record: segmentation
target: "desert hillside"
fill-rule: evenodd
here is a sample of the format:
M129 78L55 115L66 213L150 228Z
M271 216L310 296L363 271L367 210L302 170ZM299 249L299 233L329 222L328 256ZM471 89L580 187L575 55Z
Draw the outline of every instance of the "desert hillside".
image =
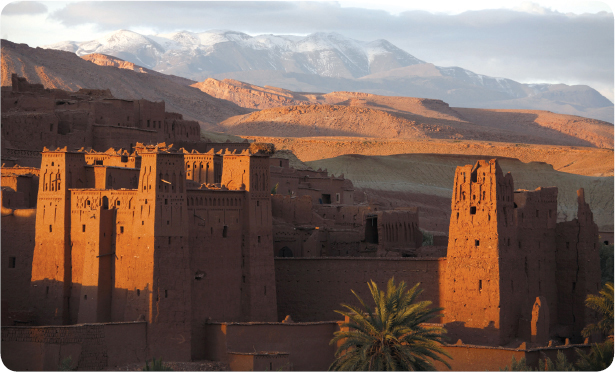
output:
M421 139L426 138L476 140L571 146L592 146L613 149L613 125L598 120L534 110L498 110L472 109L451 107L441 100L407 97L398 97L352 92L335 92L326 94L294 92L272 87L262 87L232 80L208 80L192 85L218 98L230 100L240 106L261 111L230 118L208 129L239 135L289 137L324 136L349 136Z
M456 166L473 164L479 159L490 159L484 156L427 154L401 154L403 155L379 156L345 155L333 158L307 162L312 168L325 168L331 173L338 175L342 173L351 180L356 187L364 190L370 198L381 203L389 203L393 206L417 205L423 209L426 227L446 231L447 221L450 215L450 200ZM558 221L569 220L576 217L577 203L576 189L585 188L586 201L590 204L594 215L594 219L601 230L613 231L614 195L613 177L590 177L556 171L550 165L539 162L524 163L516 159L497 157L504 173L511 172L513 176L515 189L525 189L532 190L542 186L557 186L559 191L558 196ZM414 202L411 195L424 195L429 197L421 203L419 196ZM443 197L448 203L442 202ZM424 204L429 199L429 205Z
M348 137L324 138L320 137L304 138L288 138L243 136L251 140L274 143L277 149L290 150L302 161L307 162L331 158L351 154L357 154L375 156L403 154L440 154L463 155L476 155L488 157L501 157L514 158L526 163L531 162L543 162L552 166L554 170L585 176L604 177L612 177L614 167L613 150L585 147L532 145L515 143L477 141L384 139Z
M101 66L79 57L73 53L49 49L31 48L24 44L18 44L2 39L2 56L1 73L3 86L11 85L11 74L15 73L28 79L29 82L42 84L47 88L54 88L75 91L81 88L100 89L110 89L114 97L128 99L145 99L153 101L165 100L167 111L182 113L186 119L198 120L205 123L216 123L232 116L243 114L250 111L231 102L215 98L188 85L186 79L173 77L158 73L145 73L137 69L120 68L112 62L104 62L100 56L90 58L95 62L108 65Z

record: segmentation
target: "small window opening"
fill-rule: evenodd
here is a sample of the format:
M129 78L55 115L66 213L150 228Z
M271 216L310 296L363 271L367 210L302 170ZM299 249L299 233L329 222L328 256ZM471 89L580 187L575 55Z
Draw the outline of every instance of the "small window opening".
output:
M246 282L245 279L245 275L243 275L242 278L242 282L245 283Z
M261 243L261 236L258 236L257 238L257 242L260 243Z
M475 215L476 213L476 207L470 207L470 213L471 215Z
M89 206L90 206L91 202L90 204L90 200L87 200L86 205Z
M165 205L169 204L168 203L168 199L165 199Z
M480 246L480 241L479 240L475 240L475 245L476 247Z
M140 289L137 289L137 296L140 296Z
M471 182L477 182L477 172L475 172L471 174Z
M86 230L86 226L84 223L82 226L82 232L85 232Z
M165 298L168 298L168 290L165 290Z
M84 300L87 300L87 295L88 294L84 295Z
M46 297L49 293L49 286L47 286L46 289Z
M539 217L539 210L536 210L536 217Z
M256 203L256 206L260 206L260 202L258 200Z
M12 256L10 257L9 258L8 267L11 268L15 268L16 266L16 257Z
M264 295L266 295L266 286L264 286Z
M229 227L225 225L223 228L223 233L222 235L225 239L227 236L228 228ZM260 236L259 238L259 243L260 241Z
M124 233L124 226L120 226L120 233Z
M49 232L52 232L52 225L49 225Z
M103 160L95 160L95 165L103 165Z
M479 280L479 291L482 291L482 280Z

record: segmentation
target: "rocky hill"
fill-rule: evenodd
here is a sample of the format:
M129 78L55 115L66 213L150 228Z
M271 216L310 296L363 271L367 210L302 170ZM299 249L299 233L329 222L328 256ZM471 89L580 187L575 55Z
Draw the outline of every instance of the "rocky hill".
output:
M489 110L452 107L440 100L405 97L395 97L353 92L336 92L325 94L295 92L269 87L264 88L231 80L220 81L209 79L204 82L192 85L219 98L228 99L245 108L263 108L261 111L230 118L208 129L238 135L296 137L327 136L347 136L419 139L423 138L491 141L574 146L593 146L613 149L613 125L597 120L542 111L522 110Z
M11 74L15 73L28 79L29 82L42 84L47 88L54 88L75 91L81 88L100 89L109 89L116 98L135 99L143 98L153 101L165 100L167 111L182 113L185 118L199 121L209 124L214 124L233 116L244 114L250 111L231 102L213 97L189 85L195 82L182 78L172 77L118 60L112 60L100 55L87 57L89 60L82 59L73 53L51 49L31 48L25 44L17 44L2 39L1 77L3 86L11 85Z
M510 79L486 76L455 66L441 67L420 60L385 40L363 41L351 39L337 33L315 33L307 36L273 35L251 36L241 32L224 30L211 30L203 33L179 32L155 35L142 35L128 30L118 30L96 40L82 42L64 41L44 47L73 52L80 56L93 53L112 55L156 71L201 81L209 77L220 79L230 78L261 86L269 85L291 90L310 92L355 91L384 95L422 97L443 100L454 106L486 108L537 109L594 118L613 123L613 103L588 86L555 84L523 84Z

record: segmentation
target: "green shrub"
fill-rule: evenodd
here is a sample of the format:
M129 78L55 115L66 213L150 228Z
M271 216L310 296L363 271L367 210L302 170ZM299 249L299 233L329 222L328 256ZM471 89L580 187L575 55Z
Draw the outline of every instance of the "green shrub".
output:
M151 368L147 359L145 367L141 370L146 371L172 371L173 369L169 367L164 365L161 358L157 360L155 359L157 358L153 358Z

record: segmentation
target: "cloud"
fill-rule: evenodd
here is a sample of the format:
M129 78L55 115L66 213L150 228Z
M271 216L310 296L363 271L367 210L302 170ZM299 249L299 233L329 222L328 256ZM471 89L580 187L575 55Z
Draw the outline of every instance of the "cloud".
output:
M248 33L303 34L334 31L358 40L386 39L420 59L438 65L456 65L484 75L506 77L525 82L534 80L592 84L602 83L613 84L614 25L612 13L602 12L595 14L564 14L529 2L522 4L518 10L498 9L471 11L453 15L420 11L408 11L393 15L385 11L353 7L343 7L335 2L238 2L234 1L222 2L105 2L71 2L62 8L49 16L67 27L94 23L100 31L111 31L119 29L148 29L160 33L184 30L198 32L214 29L229 29Z
M22 1L10 3L5 6L2 11L2 16L30 15L39 14L43 14L48 12L47 6L42 3L34 1Z

